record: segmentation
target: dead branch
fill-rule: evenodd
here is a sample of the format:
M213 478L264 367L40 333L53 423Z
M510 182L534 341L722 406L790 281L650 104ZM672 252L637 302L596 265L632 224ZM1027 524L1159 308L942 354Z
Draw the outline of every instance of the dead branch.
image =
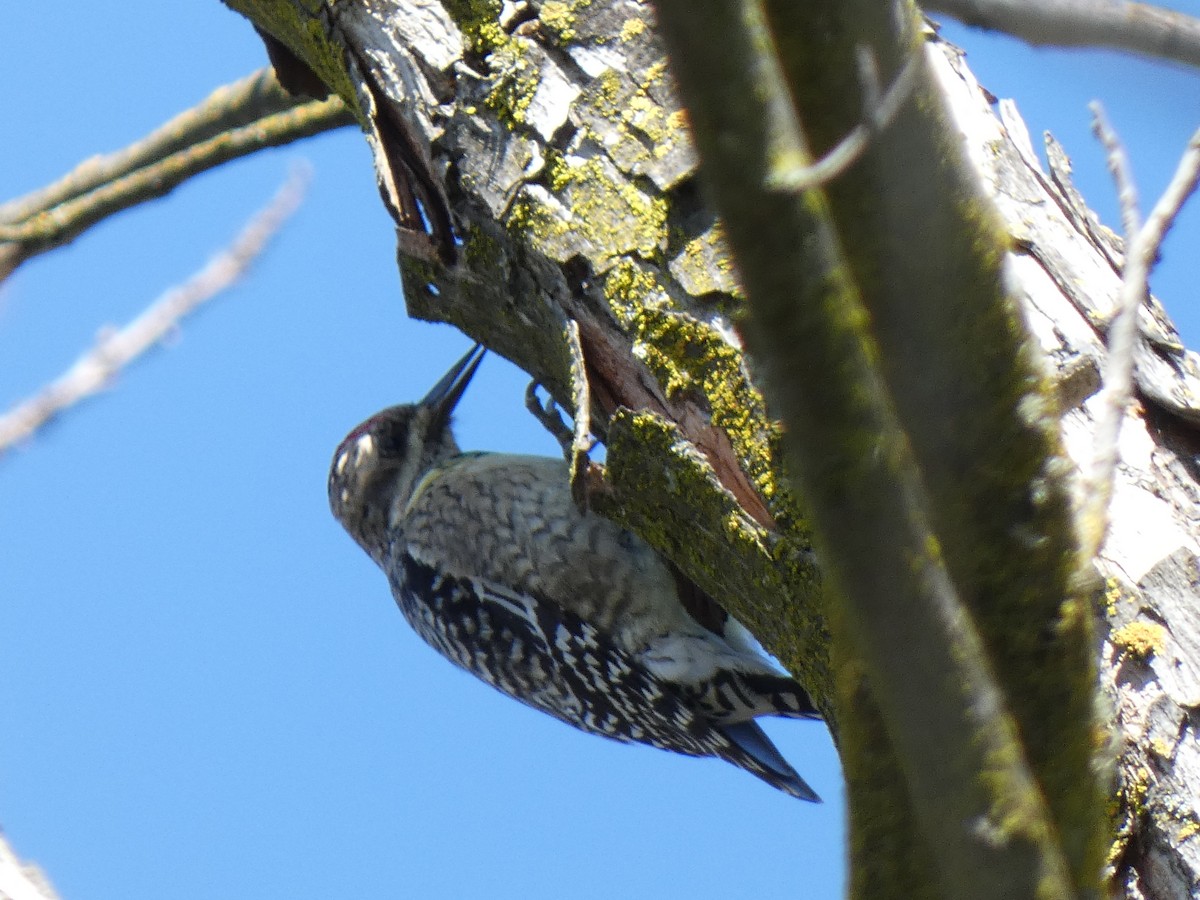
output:
M0 206L0 282L27 259L66 243L91 226L123 209L167 194L185 180L228 161L268 147L278 146L355 121L339 97L311 102L284 92L269 69L262 71L216 91L196 107L180 115L131 146L110 156L89 159L54 184Z
M1200 67L1200 19L1150 4L1117 0L968 0L924 0L921 5L928 11L947 13L967 25L1004 32L1035 45L1081 46L1104 47Z
M168 290L125 327L105 334L63 374L27 400L19 403L0 418L0 455L6 452L67 409L103 389L119 371L157 344L188 315L238 281L300 204L310 177L309 168L296 167L268 204L252 218L230 245L184 283Z

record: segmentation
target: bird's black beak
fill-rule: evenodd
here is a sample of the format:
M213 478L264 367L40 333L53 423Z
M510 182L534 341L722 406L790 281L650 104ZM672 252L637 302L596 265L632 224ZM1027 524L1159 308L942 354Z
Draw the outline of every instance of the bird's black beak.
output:
M486 351L482 344L477 344L458 361L451 368L434 386L421 401L421 406L432 408L437 419L443 422L447 422L475 373Z

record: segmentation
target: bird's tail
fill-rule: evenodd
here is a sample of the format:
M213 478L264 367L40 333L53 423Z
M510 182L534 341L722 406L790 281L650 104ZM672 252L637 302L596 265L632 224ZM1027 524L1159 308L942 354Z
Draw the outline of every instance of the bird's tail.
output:
M730 755L727 760L753 774L774 787L794 797L811 802L821 802L820 798L785 759L759 725L752 720L719 726L719 730L726 735L739 753Z

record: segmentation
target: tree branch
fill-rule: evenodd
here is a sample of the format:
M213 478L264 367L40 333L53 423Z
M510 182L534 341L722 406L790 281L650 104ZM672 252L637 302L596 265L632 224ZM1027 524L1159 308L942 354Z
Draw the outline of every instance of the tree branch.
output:
M1104 47L1200 67L1200 19L1153 5L1125 0L924 0L920 5L929 11L949 14L965 24L1004 32L1033 44L1081 47Z
M772 171L768 177L768 185L782 190L801 191L819 187L845 173L865 152L871 139L889 125L902 107L910 98L922 58L921 50L914 50L885 93L879 91L877 66L871 51L864 47L859 49L860 86L863 94L863 121L854 127L838 144L819 159L804 167L790 166L781 170Z
M0 206L0 282L25 260L66 243L91 226L123 209L165 195L189 178L238 157L352 123L353 117L339 98L313 102L286 93L269 70L264 70L217 91L196 107L180 115L130 147L109 156L89 159L53 185Z
M792 81L772 52L771 37L811 31L824 35L826 66L832 67L828 26L799 28L786 11L768 27L758 2L695 5L684 0L658 0L660 25L687 107L702 161L751 301L751 336L784 418L803 494L816 527L822 564L839 591L854 650L860 654L922 827L948 897L1074 896L1069 867L975 624L959 596L930 513L937 501L928 496L912 450L914 443L896 417L892 399L907 386L878 363L881 349L869 327L869 304L886 304L888 297L863 298L875 286L859 279L829 199L821 192L782 196L765 191L774 159L796 160L804 169L811 153L790 100L814 85ZM956 173L942 168L928 188L971 197L973 185L954 182ZM916 118L917 98L907 100L894 126L912 132L935 125ZM853 46L884 46L889 34L867 28L853 34ZM923 282L918 292L929 318L939 318L938 292ZM916 87L922 107L937 103L925 72ZM960 428L968 411L943 402L937 415L954 414ZM938 341L955 340L955 322L943 317ZM990 295L998 294L994 259L967 260L993 269ZM878 25L860 3L849 16ZM890 66L899 52L889 45L882 54ZM852 79L854 53L841 61ZM852 39L848 31L838 35L837 45ZM979 226L959 220L960 231Z

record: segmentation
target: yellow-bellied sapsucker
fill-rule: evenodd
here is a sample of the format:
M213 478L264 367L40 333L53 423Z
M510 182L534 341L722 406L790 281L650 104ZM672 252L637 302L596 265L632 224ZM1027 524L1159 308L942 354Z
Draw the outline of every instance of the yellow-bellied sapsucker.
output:
M754 721L756 715L819 716L805 689L764 659L747 631L636 535L574 504L564 461L542 457L460 452L450 428L451 414L484 354L478 346L461 359L418 404L387 408L352 430L335 452L327 485L333 514L386 574L400 610L419 635L445 657L510 696L585 731L626 742L639 742L689 755L720 757L793 796L813 801L818 799Z

